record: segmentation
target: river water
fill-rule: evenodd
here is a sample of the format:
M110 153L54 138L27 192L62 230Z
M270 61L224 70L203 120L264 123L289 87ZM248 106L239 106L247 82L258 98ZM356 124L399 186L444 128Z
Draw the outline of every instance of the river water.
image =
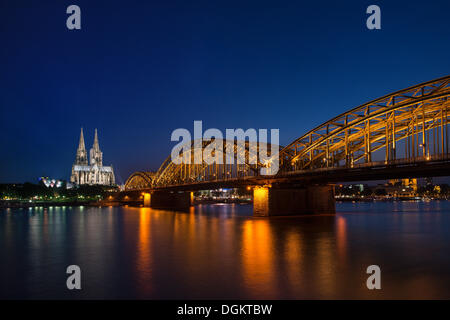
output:
M194 206L189 212L176 212L130 207L60 207L0 210L0 298L7 299L415 299L450 299L450 203L445 201L426 202L393 202L337 203L337 215L264 218L252 218L252 205L222 204ZM81 290L68 290L66 286L66 267L77 264L81 269ZM368 265L378 265L381 270L381 290L368 290L366 286Z

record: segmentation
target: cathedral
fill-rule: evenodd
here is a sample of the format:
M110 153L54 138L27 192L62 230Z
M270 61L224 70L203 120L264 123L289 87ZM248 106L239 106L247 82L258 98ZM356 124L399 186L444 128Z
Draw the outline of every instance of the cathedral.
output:
M87 152L85 148L83 129L81 129L79 144L76 155L76 160L72 167L72 172L70 182L75 184L82 185L86 184L91 185L114 185L115 183L114 171L112 166L103 166L103 160L102 158L103 154L100 149L98 140L97 129L95 129L95 134L93 147L90 150L90 165L88 162Z

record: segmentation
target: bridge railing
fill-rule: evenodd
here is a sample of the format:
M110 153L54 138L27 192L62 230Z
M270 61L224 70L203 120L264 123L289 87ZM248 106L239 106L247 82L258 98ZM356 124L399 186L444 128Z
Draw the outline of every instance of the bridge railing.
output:
M414 164L439 162L446 161L450 161L450 154L438 154L436 155L424 156L420 156L413 158L398 159L394 160L386 161L373 161L369 163L365 163L355 164L350 166L321 168L312 169L294 170L282 173L282 175L289 175L310 174L331 171L350 169L366 168L375 167L386 167L393 166L410 165Z

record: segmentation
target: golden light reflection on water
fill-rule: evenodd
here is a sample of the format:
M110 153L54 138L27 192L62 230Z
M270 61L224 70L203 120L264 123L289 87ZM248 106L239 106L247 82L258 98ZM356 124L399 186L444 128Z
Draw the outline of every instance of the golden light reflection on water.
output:
M16 288L18 298L39 298L46 293L53 298L60 298L60 282L53 282L53 275L71 264L80 264L91 281L82 289L92 298L104 298L173 299L177 298L260 299L280 298L295 299L366 299L386 299L448 298L449 266L448 249L449 211L434 204L420 204L363 203L360 210L328 217L312 216L277 218L253 218L249 212L252 206L226 205L206 205L193 207L187 212L163 211L145 208L69 208L67 214L61 209L40 209L32 214L24 210L5 210L0 219L0 231L3 238L3 248L0 252L0 260L9 262L0 266L9 283L9 288ZM382 269L382 292L369 291L365 286L366 277L365 268L371 264L379 264ZM368 209L374 207L372 214Z
M269 222L266 220L246 220L243 225L242 246L242 256L243 278L247 290L254 291L261 293L265 292L267 294L276 295L276 285L274 275L274 254L273 250L274 245Z
M344 297L379 298L369 294L363 285L365 274L361 274L362 267L373 260L382 261L373 257L381 253L377 251L362 251L356 258L351 249L356 245L365 249L370 240L359 236L357 245L348 238L362 231L354 226L357 215L340 215L325 217L314 217L308 216L273 219L269 218L256 218L249 216L233 216L237 206L218 206L210 205L191 207L188 212L163 211L148 208L130 209L124 216L129 226L126 239L132 239L136 249L128 253L136 258L134 278L136 291L142 296L171 297L180 297L203 298L207 297L214 298L243 297L252 299L307 298L340 298ZM416 281L414 287L421 286L422 282ZM431 279L429 285L431 294L433 287ZM162 287L166 288L163 296L161 292ZM353 221L351 229L348 224ZM395 221L395 216L389 221ZM413 223L418 224L414 218Z
M332 239L326 237L322 237L317 240L316 254L317 252L317 258L315 267L316 273L317 288L321 295L327 296L331 296L335 293L336 287L336 271L335 250L334 244Z
M303 254L302 240L302 235L297 232L289 232L287 235L285 245L285 257L287 265L286 270L290 287L299 287L303 285L304 280L302 276L304 271L305 266Z
M346 219L342 216L338 216L336 220L336 232L337 250L338 256L340 260L340 263L345 263L346 259L347 251L347 223Z
M151 292L152 268L152 260L151 237L151 221L152 219L150 215L153 213L150 208L139 208L139 230L138 234L137 257L137 268L139 280L139 288L146 292Z

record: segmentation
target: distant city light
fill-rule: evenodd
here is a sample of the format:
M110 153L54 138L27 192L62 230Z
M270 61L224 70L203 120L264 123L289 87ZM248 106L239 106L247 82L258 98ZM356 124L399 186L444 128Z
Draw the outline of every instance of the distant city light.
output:
M42 183L47 187L49 187L54 188L54 187L58 188L62 187L64 182L63 180L51 179L48 177L40 177L39 180Z

